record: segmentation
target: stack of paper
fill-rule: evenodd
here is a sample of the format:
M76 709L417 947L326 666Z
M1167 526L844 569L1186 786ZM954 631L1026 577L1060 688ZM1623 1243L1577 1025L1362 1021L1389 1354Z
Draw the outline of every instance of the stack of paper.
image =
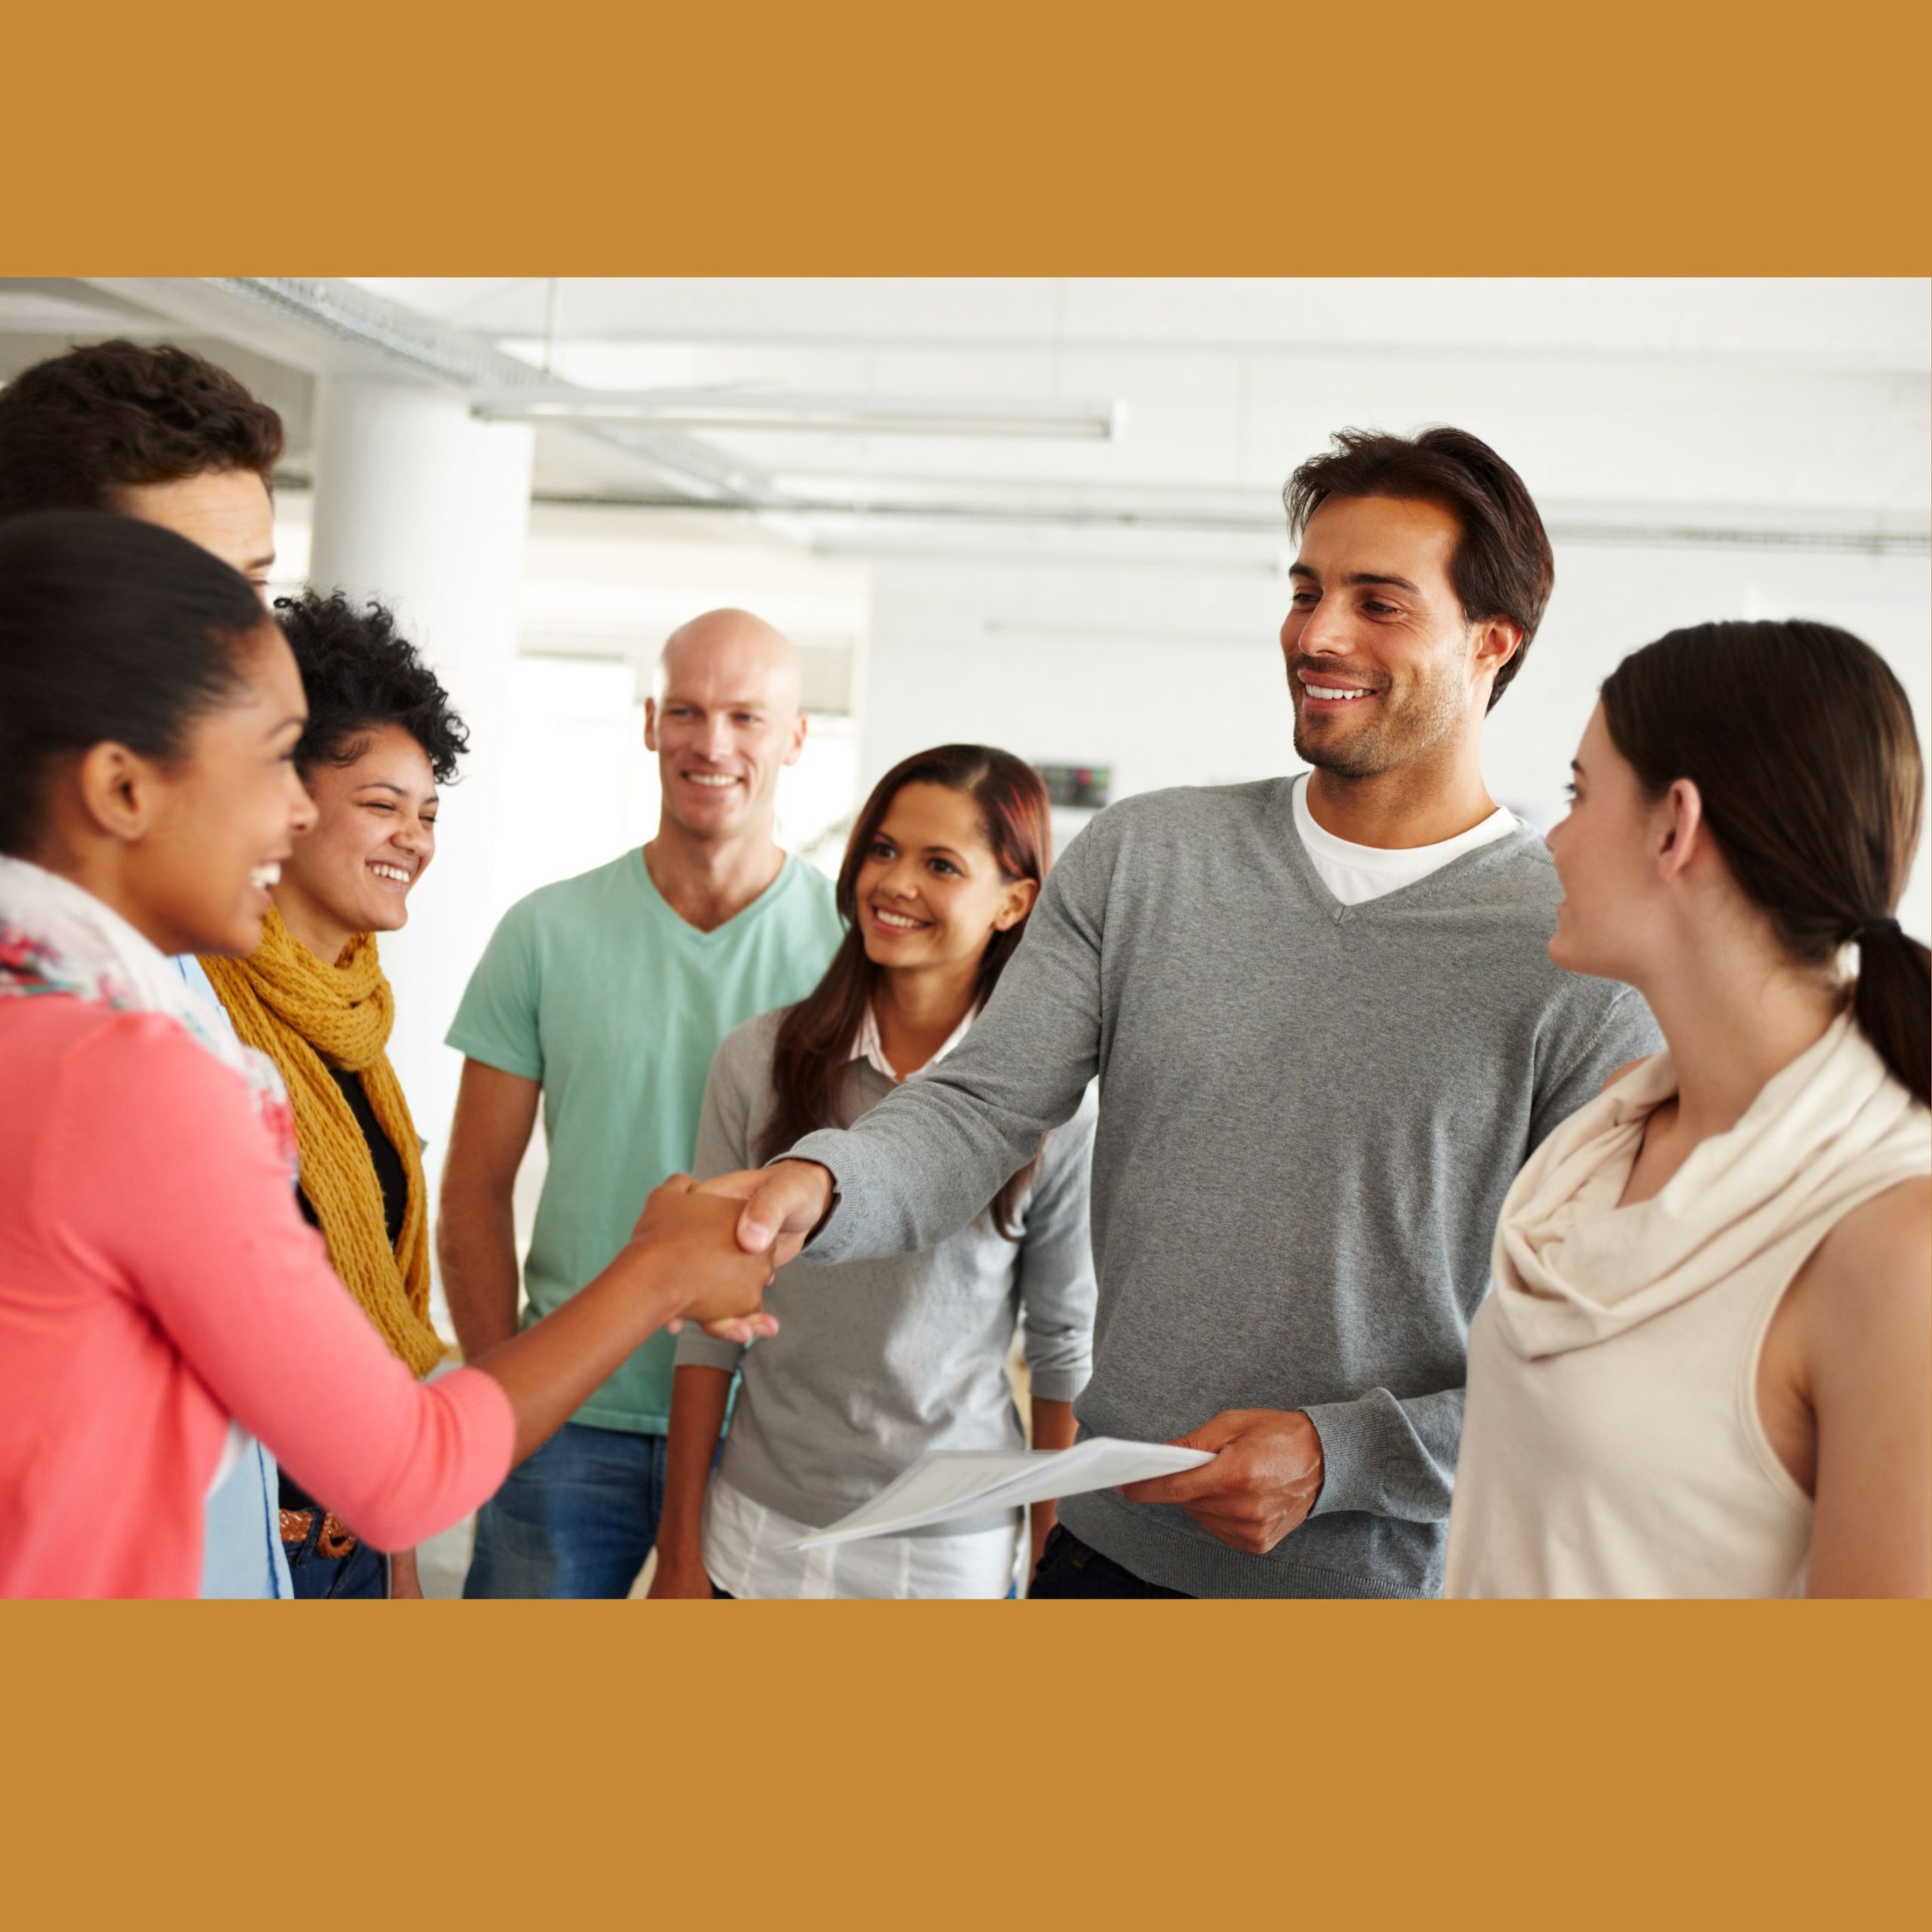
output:
M1180 1472L1213 1460L1211 1452L1097 1436L1063 1451L935 1452L920 1459L872 1500L836 1523L798 1539L789 1548L803 1549L907 1531L913 1528Z

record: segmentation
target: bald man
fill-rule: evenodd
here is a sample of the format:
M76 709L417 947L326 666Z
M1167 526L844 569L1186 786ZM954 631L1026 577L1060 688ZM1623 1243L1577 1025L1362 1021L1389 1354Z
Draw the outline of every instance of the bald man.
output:
M817 983L842 934L829 881L779 848L773 835L778 774L799 758L806 738L796 653L783 635L748 612L723 609L691 620L666 641L645 716L646 744L657 756L663 800L656 836L605 866L538 890L506 914L476 969L447 1039L466 1057L441 1186L438 1251L451 1311L466 1355L472 1359L515 1331L519 1320L512 1188L542 1101L549 1161L522 1279L529 1320L552 1310L601 1271L626 1241L648 1192L668 1174L690 1168L709 1062L723 1035L755 1014L798 1001ZM628 1594L654 1543L661 1503L675 1341L662 1336L639 1350L481 1512L466 1596L621 1598Z

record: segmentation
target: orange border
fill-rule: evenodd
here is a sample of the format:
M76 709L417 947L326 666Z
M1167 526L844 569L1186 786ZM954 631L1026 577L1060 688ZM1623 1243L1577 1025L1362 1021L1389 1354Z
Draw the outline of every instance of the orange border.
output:
M1927 1618L1921 1605L555 1605L441 1604L420 1608L94 1604L5 1607L9 1918L20 1925L117 1924L155 1912L202 1927L358 1919L386 1924L710 1924L974 1927L1038 1915L1069 1925L1435 1923L1571 1927L1916 1923L1921 1893Z
M294 1923L983 1924L1008 1915L1097 1926L1284 1921L1338 1913L1349 1923L1878 1924L1919 1915L1932 1622L1925 1606L1228 1605L1189 1607L474 1605L288 1612L237 1606L0 1605L0 1817L13 1849L1 1898L20 1925L177 1917L203 1925ZM9 23L0 266L10 275L259 270L682 273L1924 274L1924 30L1903 7L1703 8L1648 0L1610 14L1527 6L1307 11L992 4L916 16L903 5L614 12L610 21L353 3L288 17L223 0L183 13L88 8L76 29Z
M1736 8L1694 0L1629 0L1617 11L1567 11L1537 0L1310 9L1206 4L1145 13L1098 0L1004 0L922 13L894 0L528 11L343 0L320 17L283 19L248 0L202 0L189 15L107 0L71 29L50 8L9 24L6 112L0 118L10 273L342 272L722 274L1913 274L1925 266L1924 224L1910 198L1926 159L1923 10L1856 0L1826 16L1789 0Z

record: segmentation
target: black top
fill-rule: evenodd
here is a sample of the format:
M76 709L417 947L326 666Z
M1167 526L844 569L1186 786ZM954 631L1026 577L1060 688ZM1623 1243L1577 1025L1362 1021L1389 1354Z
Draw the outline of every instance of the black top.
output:
M399 1236L407 1206L407 1175L403 1162L379 1124L358 1074L333 1068L331 1072L362 1134L374 1166L383 1198L386 1236L392 1249ZM313 1226L319 1226L318 1219L306 1198L298 1192L299 1204L305 1218Z
M392 1249L400 1234L407 1207L407 1174L401 1159L379 1124L358 1073L331 1068L331 1072L361 1131L374 1167L383 1197L386 1233ZM315 1506L313 1501L284 1471L280 1473L279 1507L304 1510ZM298 1190L297 1201L303 1214L312 1226L319 1226L318 1219L305 1194Z

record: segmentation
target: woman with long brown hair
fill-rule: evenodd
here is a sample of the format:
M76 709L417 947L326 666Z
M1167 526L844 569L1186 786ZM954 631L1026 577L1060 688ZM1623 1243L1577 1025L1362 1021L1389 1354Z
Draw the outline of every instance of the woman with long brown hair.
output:
M1901 931L1896 914L1919 837L1924 782L1912 715L1899 681L1868 645L1827 624L1718 623L1674 632L1625 660L1606 683L1574 763L1572 811L1548 840L1565 894L1550 955L1559 965L1636 986L1665 1033L1667 1051L1627 1068L1537 1149L1507 1196L1494 1252L1494 1292L1472 1324L1467 1404L1447 1558L1448 1593L1469 1595L1923 1595L1932 1589L1932 1331L1926 1305L1932 1257L1932 998L1926 945Z
M1071 1406L1089 1371L1094 1287L1087 1225L1094 1103L1088 1103L1002 1186L974 1224L924 1253L835 1266L801 1257L780 1270L769 1295L782 1334L750 1349L688 1330L678 1347L654 1596L1007 1596L1015 1584L1022 1527L1018 1511L801 1555L785 1546L867 1501L924 1453L1017 1447L1023 1439L1004 1364L1023 1315L1035 1446L1068 1447L1075 1432ZM881 780L854 826L836 891L848 932L816 991L795 1007L761 1016L727 1036L713 1061L698 1135L697 1171L708 1175L755 1165L819 1127L845 1126L952 1050L995 989L1021 937L1051 857L1048 801L1037 773L1008 752L954 744L909 758ZM734 1371L743 1380L716 1475L711 1470ZM1033 1555L1052 1527L1051 1507L1033 1512Z

